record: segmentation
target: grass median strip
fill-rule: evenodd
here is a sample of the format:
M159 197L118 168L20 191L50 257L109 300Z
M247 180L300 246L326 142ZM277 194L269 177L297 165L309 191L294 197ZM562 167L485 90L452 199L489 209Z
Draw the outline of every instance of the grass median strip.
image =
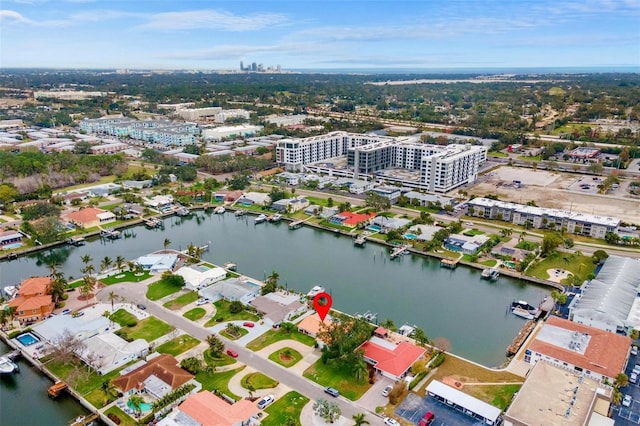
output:
M269 330L259 337L250 342L246 347L253 351L258 351L276 342L283 340L294 340L309 346L314 346L315 342L314 338L299 332L300 331L295 330L291 332L286 332L283 328L276 330Z

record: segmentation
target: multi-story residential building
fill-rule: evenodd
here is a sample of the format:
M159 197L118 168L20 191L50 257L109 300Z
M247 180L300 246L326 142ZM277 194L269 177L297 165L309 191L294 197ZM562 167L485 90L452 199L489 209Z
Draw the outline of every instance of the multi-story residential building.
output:
M315 173L323 173L339 176L358 178L362 175L378 180L426 190L434 192L445 192L467 183L476 181L479 166L486 161L487 148L483 146L462 145L454 144L445 146L424 144L415 138L405 137L400 138L365 134L353 134L345 132L333 132L325 135L301 139L284 139L278 142L276 150L276 161L288 171L309 171Z
M565 229L569 233L579 234L597 238L604 238L608 232L616 232L620 223L620 219L612 217L607 217L583 213L525 205L484 198L475 198L468 202L468 215L479 217L502 220L516 224L536 228L545 228L559 230Z
M194 123L182 123L165 120L150 120L140 121L122 117L108 116L96 119L83 119L79 125L80 129L92 133L100 133L107 134L118 137L126 137L151 143L157 143L169 146L182 146L195 143L199 134L199 127Z
M176 109L176 113L184 119L187 120L196 120L205 117L214 116L222 111L222 107L206 107L204 108L196 108Z
M248 111L241 109L231 109L227 110L223 110L213 116L216 123L224 123L226 120L234 118L242 118L247 120L250 118L250 114Z
M81 100L88 99L94 97L101 97L106 96L107 92L91 91L81 91L63 90L57 91L38 91L34 92L34 99L44 99L48 98L64 100Z

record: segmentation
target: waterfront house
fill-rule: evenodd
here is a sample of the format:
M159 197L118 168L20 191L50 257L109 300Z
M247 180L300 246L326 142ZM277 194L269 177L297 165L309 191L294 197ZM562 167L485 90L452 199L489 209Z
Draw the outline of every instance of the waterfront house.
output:
M378 334L373 336L358 348L364 351L363 355L365 362L373 366L376 371L380 372L383 376L388 377L394 380L400 380L408 373L411 367L415 362L424 357L426 349L406 341L397 342L390 338L380 337L380 330Z
M411 220L403 218L396 217L376 216L372 221L373 224L378 226L381 228L381 232L384 233L388 232L390 230L397 230L406 226L411 223Z
M296 294L282 291L270 293L263 296L259 296L249 303L259 312L265 315L265 319L269 319L275 324L289 320L293 317L303 312L307 309L307 305L300 302L300 296Z
M85 340L78 352L80 359L95 370L101 375L106 374L125 365L129 362L147 355L149 351L149 345L147 341L143 339L138 339L128 342L112 332L108 332L93 336Z
M322 346L326 343L321 340L317 338L318 334L322 331L328 329L332 326L333 322L330 316L325 317L325 321L322 321L317 313L307 316L297 324L298 331L317 339L315 340Z
M17 231L8 230L10 231L0 231L0 248L5 249L14 248L20 246L22 243L22 234Z
M134 262L141 265L146 270L153 274L159 274L168 271L172 271L178 260L178 255L174 253L155 253L140 257Z
M613 425L613 419L608 418L613 389L609 386L604 385L593 379L575 372L569 372L548 362L538 361L527 375L526 380L517 393L503 417L504 426L538 425L550 425L554 424L584 426L592 424L603 425Z
M214 196L215 200L218 202L232 203L242 197L243 193L239 190L230 191L220 190L215 193Z
M50 293L53 282L50 277L34 277L26 279L22 282L18 291L18 296L9 302L9 307L16 309L15 319L22 323L31 323L39 321L51 315L55 307Z
M168 394L172 391L187 383L194 383L199 390L202 386L194 379L194 375L179 367L178 362L173 356L167 354L163 354L149 360L143 365L126 374L119 376L112 380L112 383L118 391L128 396L137 393L144 393L158 399Z
M469 236L462 234L452 234L445 240L444 245L448 250L459 252L470 255L474 255L490 238L485 235L475 235Z
M201 297L213 302L223 299L229 301L239 301L244 304L248 304L260 294L261 287L260 286L238 278L230 278L225 280L214 282L214 283L199 290L198 293Z
M268 194L264 193L254 192L249 192L244 194L237 200L238 204L247 206L256 205L262 206L271 204L271 199Z
M99 334L117 330L121 327L102 315L92 318L88 313L87 315L75 318L70 315L55 315L33 326L33 331L44 340L53 343L60 339L63 334L67 333L73 336L79 341L83 341Z
M157 195L151 198L144 201L145 204L155 209L160 210L167 210L173 207L174 200L172 195Z
M288 199L282 199L275 202L271 204L270 209L280 212L288 212L293 213L304 209L309 206L309 201L305 198L292 198Z
M332 207L320 206L315 204L311 204L305 208L304 213L308 215L317 215L321 217L326 219L337 214L339 209L336 207Z
M373 212L367 213L362 213L342 212L332 217L330 220L332 222L346 227L353 228L357 227L360 223L367 224L378 214Z
M226 276L226 272L223 268L217 267L210 268L200 265L190 265L188 266L183 266L175 272L175 275L179 275L183 277L185 281L185 288L191 290L199 290L225 278Z
M116 216L114 213L93 207L87 207L78 211L62 215L62 219L74 225L85 229L105 225L116 220Z
M541 359L565 369L589 376L598 381L606 379L612 383L620 372L624 372L628 358L631 344L631 338L553 316L551 316L532 340L525 352L524 361L532 365Z
M257 416L260 411L254 403L246 399L242 399L232 404L208 391L203 391L191 395L183 402L163 419L158 424L158 426L251 426L260 424Z

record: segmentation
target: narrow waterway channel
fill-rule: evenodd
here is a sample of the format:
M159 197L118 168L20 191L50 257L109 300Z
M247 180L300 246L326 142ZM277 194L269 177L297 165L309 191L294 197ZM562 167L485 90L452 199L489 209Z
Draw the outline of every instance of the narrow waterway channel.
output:
M391 319L399 326L405 323L422 327L430 338L444 337L450 341L452 352L484 365L498 367L505 359L505 350L525 321L508 313L507 308L512 300L525 300L537 305L549 289L504 276L493 282L480 279L480 271L460 266L454 270L441 268L437 259L413 255L402 256L394 261L389 259L388 248L370 242L363 248L355 247L349 238L306 227L296 230L289 230L286 222L254 225L253 216L237 218L232 214L210 215L200 212L188 218L166 217L164 230L149 230L141 226L124 230L125 239L113 241L94 240L81 247L63 247L0 264L0 279L3 286L16 283L30 276L48 273L48 263L57 262L67 276L80 277L81 256L90 253L97 271L102 258L109 256L112 260L119 255L132 259L152 251L162 249L164 240L169 238L171 248L184 249L191 243L201 246L211 241L211 250L203 254L203 259L219 265L231 261L237 264L240 273L262 280L274 270L279 274L281 284L305 294L313 285L321 285L332 293L334 308L352 314L368 311L377 313L379 321Z

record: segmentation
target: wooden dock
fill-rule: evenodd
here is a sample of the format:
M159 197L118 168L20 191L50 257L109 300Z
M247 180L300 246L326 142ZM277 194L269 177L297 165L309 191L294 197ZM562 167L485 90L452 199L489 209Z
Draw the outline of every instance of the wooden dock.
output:
M111 229L104 229L100 227L99 226L100 232L100 236L104 238L111 239L117 239L121 238L121 234L120 231Z
M72 420L67 423L71 426L86 426L90 424L95 420L99 418L100 414L99 412L95 412L85 416L80 416Z
M364 246L366 242L366 237L362 234L361 234L357 236L353 239L354 245L360 246Z
M289 225L289 229L295 230L301 227L305 221L306 220L300 220L292 222Z
M142 219L146 227L150 229L159 228L163 226L163 221L159 219L155 218L151 218L145 219L144 218Z
M514 339L510 346L507 349L507 356L511 356L516 354L531 333L534 329L536 325L536 321L532 320L528 320L525 324L519 333Z
M401 246L394 248L391 254L391 259L393 259L399 256L409 249L411 247L408 245L401 245Z
M68 388L67 384L65 382L59 381L58 381L48 388L48 393L49 397L55 398L59 396L62 392Z
M459 257L458 259L443 258L440 263L441 267L445 267L453 269L456 268L459 261Z
M76 246L80 246L84 245L86 241L84 237L80 236L75 236L77 237L72 237L67 240L67 243L70 245Z

